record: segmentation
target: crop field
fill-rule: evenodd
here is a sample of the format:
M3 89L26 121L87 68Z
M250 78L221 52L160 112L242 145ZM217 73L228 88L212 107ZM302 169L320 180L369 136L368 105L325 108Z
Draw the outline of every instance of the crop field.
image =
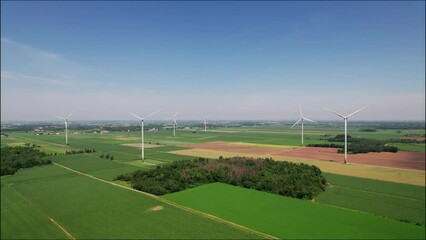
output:
M337 238L341 239L345 238L368 239L377 238L396 239L425 238L425 228L385 218L348 210L301 200L294 199L249 189L242 188L220 183L214 183L170 194L163 197L180 204L232 221L259 231L273 235L283 239L288 238L319 238L323 239Z
M2 213L2 220L11 218L28 208L32 211L25 212L22 218L13 221L28 221L32 219L37 222L26 224L14 224L14 222L2 221L2 238L18 238L28 236L48 236L52 238L67 238L46 218L48 216L75 238L103 239L146 238L219 238L227 237L232 238L253 238L258 236L181 209L163 202L157 199L137 192L124 189L84 176L75 173L57 166L44 166L20 171L20 175L7 177L2 180L2 199L4 191L7 200L4 204L11 202L17 197L13 195L14 191L25 200L16 202L14 207L7 207L8 211ZM21 235L15 235L23 225L27 228ZM44 214L35 214L39 208Z
M325 173L325 177L331 185L327 190L315 198L315 201L318 202L341 207L374 214L391 218L397 220L425 225L425 187L411 185L387 182L369 179L352 177L333 174Z
M368 238L424 238L425 171L357 164L344 165L339 163L278 155L300 147L300 129L290 129L286 126L219 128L208 132L178 129L176 137L172 137L172 131L165 129L145 133L146 148L144 161L140 161L140 132L82 133L71 129L69 137L69 146L64 145L65 135L38 135L22 132L8 132L8 137L1 140L1 146L20 146L26 143L35 144L37 149L52 155L47 157L55 164L59 164L20 170L14 175L1 177L2 208L1 215L1 239L18 238L64 239L71 238L204 238L267 238L273 236L280 238L345 238L349 237ZM327 189L312 201L297 200L261 192L214 184L186 190L161 198L151 196L117 186L125 183L113 180L117 175L138 170L148 170L163 164L196 157L219 158L237 156L270 157L278 161L283 160L316 165L322 170L330 185ZM424 134L423 130L382 130L373 133L359 132L357 128L349 128L353 136L381 139L396 139L408 134ZM306 143L327 143L323 136L340 134L343 129L324 126L305 126ZM207 146L219 143L228 149L195 149L198 144ZM67 151L95 148L96 152L62 155ZM416 152L425 144L416 144L415 148L407 151ZM113 155L113 160L99 157L106 154ZM327 221L320 220L319 216L325 216ZM221 196L232 196L222 200ZM299 208L301 212L292 211Z

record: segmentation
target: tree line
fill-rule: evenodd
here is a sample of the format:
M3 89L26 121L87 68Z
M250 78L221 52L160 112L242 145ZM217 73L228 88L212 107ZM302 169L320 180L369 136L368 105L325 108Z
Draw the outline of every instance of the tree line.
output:
M378 152L392 152L396 153L399 149L395 146L387 146L386 144L392 141L386 141L373 139L361 138L354 138L349 135L347 136L348 148L348 152L355 154L359 153ZM332 138L329 138L328 141L333 143L326 143L308 144L307 147L318 147L339 148L337 153L344 153L344 144L338 144L334 142L344 142L344 134L339 134Z
M45 159L46 155L47 154L31 146L18 146L16 147L1 147L1 163L0 167L1 171L1 176L14 174L16 172L21 168L27 168L35 166L42 165L51 164L51 160Z
M115 179L130 182L135 189L157 195L162 195L183 190L205 184L216 182L220 182L242 187L253 189L301 199L311 199L318 194L326 189L326 179L322 176L321 171L318 167L301 163L294 163L283 161L278 162L271 159L258 159L242 157L235 157L231 158L222 158L215 160L211 160L203 158L191 160L176 161L168 165L159 166L149 171L138 170L134 172L120 175Z

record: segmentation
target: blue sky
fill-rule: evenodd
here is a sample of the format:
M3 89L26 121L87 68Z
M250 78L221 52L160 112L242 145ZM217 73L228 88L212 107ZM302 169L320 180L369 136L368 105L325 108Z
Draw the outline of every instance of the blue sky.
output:
M1 120L50 120L52 115L76 111L75 119L83 120L106 119L130 119L129 110L144 115L159 108L164 110L156 118L168 117L178 110L181 119L201 119L206 114L213 119L296 119L300 103L306 115L314 119L335 119L321 107L331 108L343 113L349 113L365 105L370 106L353 118L360 120L425 120L425 2L419 2L181 2L2 2L1 7Z

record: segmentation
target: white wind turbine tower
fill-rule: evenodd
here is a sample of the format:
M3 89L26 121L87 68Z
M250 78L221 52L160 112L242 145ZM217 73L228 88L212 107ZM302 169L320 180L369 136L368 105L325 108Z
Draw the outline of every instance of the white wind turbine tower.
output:
M300 118L300 119L295 122L292 126L291 128L292 128L300 122L301 122L301 131L302 129L301 140L303 146L304 144L304 120L311 121L309 122L317 123L314 121L304 117L302 113L302 111L300 106L299 104Z
M347 162L347 122L348 118L367 107L368 106L365 106L361 108L346 116L344 116L332 110L325 108L324 109L331 112L335 114L343 119L344 119L345 132L344 143L344 164L348 163Z
M177 111L173 117L173 122L174 120L173 127L173 135L175 138L176 128L178 125L175 118L176 118L177 114Z
M157 113L162 110L158 110L144 117L140 117L132 113L129 114L131 114L135 117L139 119L141 122L141 159L144 160L144 119L153 115Z
M207 126L207 122L206 118L208 117L204 117L203 124L204 122L204 132L206 133Z
M68 145L68 135L67 130L68 122L68 118L75 112L70 113L67 117L63 117L55 115L54 116L58 118L63 119L65 124L65 128L66 142L67 147Z

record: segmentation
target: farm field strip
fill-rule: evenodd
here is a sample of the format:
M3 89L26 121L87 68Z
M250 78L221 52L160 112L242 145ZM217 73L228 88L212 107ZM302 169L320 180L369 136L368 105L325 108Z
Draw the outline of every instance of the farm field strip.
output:
M35 209L43 215L52 222L52 224L56 227L62 232L70 239L75 240L75 239L64 227L59 224L52 218L46 213L41 209L32 203L31 202L31 201L27 199L20 194L16 192L13 188L11 188L12 192L30 206Z
M261 237L247 230L243 230L231 225L187 211L169 204L164 205L162 201L130 188L119 188L107 181L97 178L91 178L88 174L80 173L52 164L52 165L25 169L20 177L28 180L11 186L45 212L77 239L108 239L128 238L139 239L146 238L153 239L176 238L184 239L205 238L216 239L220 238L251 239ZM3 237L14 238L15 232L21 225L13 225L7 218L1 225L8 223L8 228L1 232ZM37 222L22 225L30 232L39 230ZM37 176L44 173L48 175L44 181L31 181L33 172ZM2 193L5 189L4 183L14 183L15 176L8 176L6 182L2 177ZM67 237L62 235L58 237L51 234L40 238L45 239L52 238L57 239ZM49 176L58 176L64 174L64 177L51 180ZM9 210L10 204L4 206L2 200L2 210ZM44 218L48 222L47 226L54 226ZM166 223L167 229L161 226ZM36 216L40 217L40 212ZM64 199L73 199L68 201Z
M372 192L361 191L348 188L335 187L331 187L315 198L315 202L355 210L360 212L364 212L400 221L405 221L414 224L418 224L425 225L425 218L424 211L425 213L424 201L406 198L402 198L395 196L379 194Z
M308 159L329 161L342 162L343 155L338 153L336 148L310 147L296 147L292 146L270 147L269 145L263 144L242 143L236 142L229 143L227 142L216 141L214 142L182 145L182 146L195 149L200 149L224 151L241 153L266 154L277 157L281 156L284 157L303 158ZM425 170L425 157L424 153L400 151L396 153L383 152L379 153L375 152L355 154L350 154L349 157L350 163L370 165L418 170Z
M417 226L370 214L317 203L310 201L295 199L250 189L243 188L220 183L213 183L175 193L164 195L165 198L201 211L216 215L220 217L278 237L283 239L294 238L314 238L329 239L336 238L341 239L348 238L363 239L384 238L388 239L392 238L397 239L424 238L424 227Z
M322 203L360 211L404 221L425 225L425 207L424 203L426 198L425 187L419 186L411 185L361 178L339 175L328 173L323 173L327 180L331 185L322 193L315 197L315 201Z
M337 174L357 177L374 179L392 182L411 184L422 186L425 186L425 172L405 169L390 168L368 165L361 165L349 164L345 165L340 163L316 160L276 156L260 154L233 152L213 150L199 149L188 149L184 150L171 151L171 153L189 156L210 158L229 157L239 156L259 158L271 157L275 160L280 161L289 161L299 163L304 163L310 165L314 165L320 168L324 172L334 173Z
M134 189L121 184L101 179L85 173L80 172L57 163L52 163L55 165L78 174L78 175L82 175L93 179L105 183L134 192L148 196L169 205L198 215L228 225L236 228L250 233L262 238L271 239L276 239L278 238L271 235L256 231L241 225L222 219L213 215L207 214L203 212L195 210L185 206L180 205L172 201L167 200L152 194Z
M2 177L1 194L1 232L0 230L1 239L10 239L14 238L27 239L31 238L44 239L65 239L68 237L54 225L46 216L41 214L37 209L25 202L23 198L19 197L9 184L3 184L3 179ZM14 229L16 231L10 231L10 229ZM36 227L27 227L31 225Z

